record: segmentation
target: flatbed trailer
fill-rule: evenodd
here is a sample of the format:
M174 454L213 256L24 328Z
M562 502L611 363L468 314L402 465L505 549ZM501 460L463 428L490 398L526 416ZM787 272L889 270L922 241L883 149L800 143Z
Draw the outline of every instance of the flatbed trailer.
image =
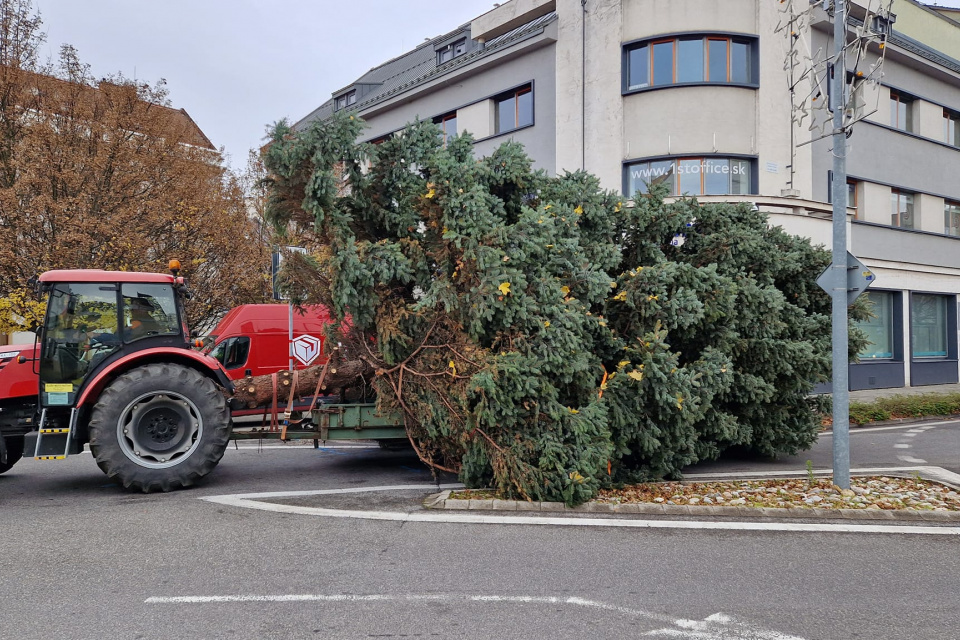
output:
M233 440L267 439L278 440L375 440L379 442L406 441L407 437L403 417L399 414L380 414L374 403L356 403L352 404L326 404L314 409L311 413L309 419L295 422L288 419L272 425L261 424L253 427L244 427L235 423L231 436Z

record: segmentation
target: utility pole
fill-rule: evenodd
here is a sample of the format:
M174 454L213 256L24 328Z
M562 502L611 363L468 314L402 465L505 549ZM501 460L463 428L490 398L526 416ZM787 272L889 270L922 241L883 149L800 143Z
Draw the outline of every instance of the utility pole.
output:
M847 0L832 0L834 11L834 57L831 84L831 105L833 113L833 181L832 185L833 207L832 267L833 275L832 293L832 386L833 408L833 482L842 489L850 488L848 355L848 296L847 273L848 269L846 220L847 198L846 171L846 133L844 125L844 114L846 106L846 67L845 60Z

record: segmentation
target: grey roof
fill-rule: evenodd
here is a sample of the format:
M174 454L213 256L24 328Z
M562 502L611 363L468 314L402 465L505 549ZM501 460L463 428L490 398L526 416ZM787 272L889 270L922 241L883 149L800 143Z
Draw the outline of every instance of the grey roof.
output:
M945 54L901 33L894 31L889 40L893 44L910 51L934 63L960 74L960 61Z
M537 35L551 22L556 19L556 12L551 12L487 42L482 49L474 42L467 52L441 65L437 65L436 44L453 41L459 33L470 41L470 25L466 24L451 32L425 42L411 51L371 69L353 83L333 94L338 94L358 84L379 85L358 99L351 109L362 110L427 81L454 71L501 50L515 43ZM332 97L295 124L293 129L301 130L313 121L330 117L333 113L334 103Z

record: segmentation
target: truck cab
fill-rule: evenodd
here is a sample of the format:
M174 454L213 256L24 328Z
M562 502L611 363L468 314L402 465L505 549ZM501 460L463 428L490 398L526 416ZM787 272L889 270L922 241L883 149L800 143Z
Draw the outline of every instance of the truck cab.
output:
M294 370L322 364L326 361L324 350L326 328L333 322L328 309L319 305L309 306L298 309L285 304L249 304L236 307L228 312L211 333L212 341L203 351L221 362L229 377L234 380L249 376L271 374L288 368L292 358Z

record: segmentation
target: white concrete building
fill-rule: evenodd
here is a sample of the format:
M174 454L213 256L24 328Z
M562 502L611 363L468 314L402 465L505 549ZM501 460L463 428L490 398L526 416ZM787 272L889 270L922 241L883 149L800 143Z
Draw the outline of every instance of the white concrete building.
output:
M769 214L771 223L830 246L831 143L820 127L827 114L807 108L827 100L804 73L832 49L832 25L820 2L790 0L509 0L482 16L369 71L296 124L300 128L339 109L354 109L369 123L367 141L390 135L417 117L434 119L448 134L470 131L478 154L488 153L509 137L523 143L536 165L553 173L584 168L598 176L604 186L631 196L653 178L666 181L675 193L697 195L701 201L750 201ZM866 326L874 343L851 368L851 389L954 383L959 380L957 298L960 293L960 25L958 12L939 11L912 0L893 0L894 28L881 49L878 38L848 57L848 72L857 96L851 115L862 116L848 142L849 249L874 270L878 277L871 294L878 317ZM869 31L880 0L850 0L850 35ZM882 55L882 76L870 73Z

